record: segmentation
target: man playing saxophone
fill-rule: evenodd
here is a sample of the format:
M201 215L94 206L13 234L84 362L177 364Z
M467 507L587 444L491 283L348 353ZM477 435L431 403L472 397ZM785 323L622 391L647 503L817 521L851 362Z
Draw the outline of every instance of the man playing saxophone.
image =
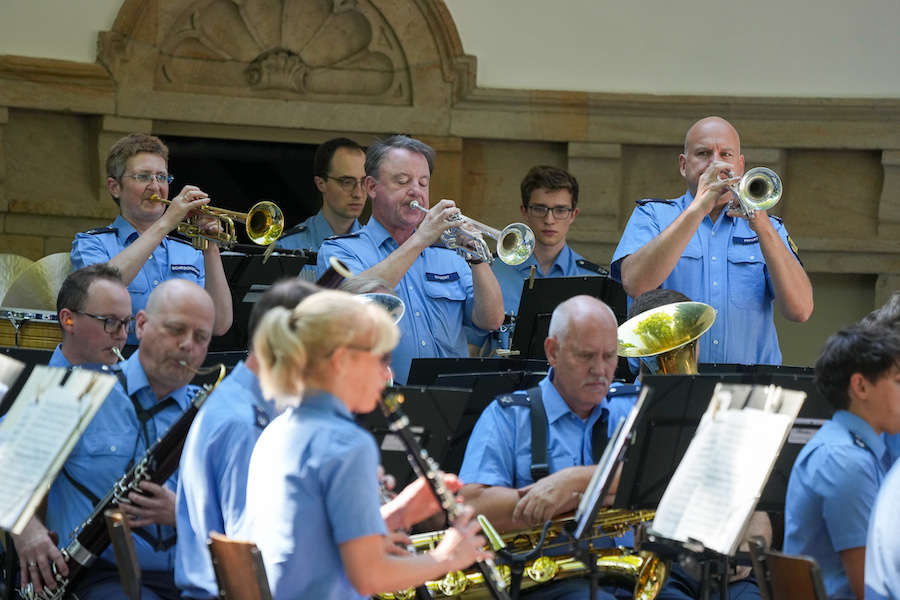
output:
M57 589L54 570L63 576L69 575L64 557L51 539L50 530L57 532L63 545L67 545L76 528L91 514L94 507L120 477L142 458L145 452L186 410L198 388L188 384L205 357L213 327L214 307L209 294L196 284L182 280L170 280L158 286L150 296L145 309L138 312L136 326L139 348L129 359L116 366L119 382L97 412L72 452L49 492L46 527L36 518L31 520L21 535L13 537L22 567L21 585L33 584L35 593L45 588ZM145 597L173 599L181 596L173 581L175 550L175 479L174 475L164 487L145 480L140 484L142 493L128 493L128 504L122 504L121 509L130 519ZM103 553L67 591L76 593L81 600L125 598L111 547Z

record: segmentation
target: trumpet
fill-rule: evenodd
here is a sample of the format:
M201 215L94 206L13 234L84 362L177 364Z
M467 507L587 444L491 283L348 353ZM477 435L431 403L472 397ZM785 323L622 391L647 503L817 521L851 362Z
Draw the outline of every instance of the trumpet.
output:
M521 223L513 223L507 226L501 231L462 215L458 214L449 219L457 225L441 234L441 240L447 247L455 250L463 257L482 261L489 264L493 262L494 258L483 236L488 236L496 241L497 254L501 261L510 265L519 265L530 257L534 250L535 240L533 232L528 225ZM428 210L413 199L409 206L427 213Z
M766 167L755 167L746 172L736 184L728 186L737 201L737 205L732 204L735 208L739 207L747 218L752 218L757 210L767 210L779 203L782 193L782 185L780 177L772 170Z
M207 233L195 223L192 216L178 224L177 231L192 240L192 245L199 250L205 250L208 246L208 242L212 241L227 249L237 243L234 221L245 224L247 234L250 240L259 245L270 245L280 237L284 227L284 217L280 208L271 201L262 201L253 205L247 213L218 208L207 205L197 209L196 213L213 216L218 220L220 231L216 233ZM149 199L168 205L172 204L170 200L162 199L158 194L153 194Z

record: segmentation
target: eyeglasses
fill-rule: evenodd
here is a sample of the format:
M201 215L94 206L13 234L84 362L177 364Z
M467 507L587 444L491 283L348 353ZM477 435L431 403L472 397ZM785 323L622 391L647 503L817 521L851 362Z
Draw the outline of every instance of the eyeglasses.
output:
M352 193L358 186L365 191L365 176L359 179L348 176L334 177L329 175L325 175L324 178L336 181L343 191L347 193Z
M386 367L390 366L392 358L392 354L389 352L380 355L376 355L382 365ZM363 352L375 355L375 353L369 348L358 347L352 346L346 346L347 349L356 351Z
M118 332L123 326L126 332L129 332L133 321L131 316L121 319L113 317L102 316L89 313L83 311L73 310L72 312L93 318L103 322L104 326L104 331L109 334L114 334Z
M142 184L147 185L153 182L154 180L161 185L166 184L171 184L174 180L174 176L166 173L161 173L139 172L140 173L128 174L123 175L123 177L131 178Z
M530 204L527 208L528 213L537 218L542 218L546 216L548 212L552 212L554 218L562 220L568 218L571 213L573 212L574 208L561 206L550 207L538 204Z

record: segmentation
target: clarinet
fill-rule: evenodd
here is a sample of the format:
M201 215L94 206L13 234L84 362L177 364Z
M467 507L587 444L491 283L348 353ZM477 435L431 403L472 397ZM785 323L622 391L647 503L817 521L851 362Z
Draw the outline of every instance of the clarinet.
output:
M416 475L424 477L438 500L449 522L454 523L460 515L461 507L457 502L454 494L447 489L439 472L439 466L417 442L408 428L409 420L400 408L403 398L402 394L390 393L377 402L388 422L390 431L399 436L403 443L407 453L407 458ZM485 584L494 600L510 600L505 581L492 559L478 561L477 565L483 576ZM486 520L483 516L479 516L479 521Z
M141 493L139 484L145 480L161 485L176 471L188 431L199 409L215 387L225 375L225 365L219 365L220 375L213 385L204 385L202 390L196 394L187 410L167 431L164 436L156 441L133 467L116 481L105 497L99 501L88 518L76 530L77 536L61 551L70 575L64 577L56 572L57 589L51 590L45 586L40 594L35 594L31 583L19 591L19 597L24 600L62 600L73 583L105 550L111 542L104 518L104 512L122 503L128 503L127 495L133 491Z

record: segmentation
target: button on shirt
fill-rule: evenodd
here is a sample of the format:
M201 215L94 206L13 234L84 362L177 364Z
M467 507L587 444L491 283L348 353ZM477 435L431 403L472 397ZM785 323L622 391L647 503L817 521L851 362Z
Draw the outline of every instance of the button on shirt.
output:
M341 600L362 598L353 587L346 575L340 553L340 544L365 536L387 534L386 526L381 516L377 476L379 453L374 438L355 423L352 415L340 400L324 392L310 391L298 407L289 410L274 420L261 435L253 452L249 472L247 499L248 532L261 551L274 600L305 598Z
M147 449L142 430L129 394L136 398L141 407L148 410L158 402L149 384L136 352L127 360L114 368L123 370L127 390L118 382L97 412L65 463L64 469L73 479L86 488L98 498L103 498L118 479L143 457ZM51 486L48 498L47 527L59 533L63 548L73 539L72 533L92 512L95 504L73 485L62 472ZM168 406L150 418L146 424L149 439L151 444L164 435L171 425L181 417L198 389L194 386L185 386L170 394L176 404ZM175 547L157 553L146 540L133 534L139 564L143 570L167 571L174 569ZM162 541L175 535L175 529L168 526L149 525L141 529ZM115 564L114 551L109 546L101 557ZM166 483L166 488L176 489L177 472Z
M430 246L421 253L400 281L395 291L406 305L406 312L398 324L401 334L398 346L393 352L392 367L397 382L404 384L407 380L412 358L468 357L468 350L462 325L472 325L471 317L474 304L474 293L471 270L465 261L453 251L442 247ZM384 227L374 217L355 235L328 240L323 243L317 257L317 277L327 271L329 258L336 255L353 273L360 273L383 260L399 246ZM483 334L484 330L475 329Z
M277 241L277 248L293 250L318 250L325 239L335 234L331 226L325 218L321 210L318 213L304 221L301 225L306 226L304 230L285 236ZM349 233L353 233L361 229L362 227L358 220L354 220Z
M879 492L870 518L866 546L865 579L865 600L895 600L900 597L900 538L900 510L900 468L893 466L884 480Z
M132 309L134 315L146 306L150 293L163 281L174 278L182 278L196 283L202 287L206 284L203 253L193 248L191 244L171 237L165 237L153 252L131 283L127 287L132 299ZM101 230L91 233L77 233L72 245L71 258L73 271L91 264L107 262L132 243L140 236L130 223L120 215L111 225L109 230ZM138 344L136 334L132 331L128 337L127 344Z
M785 533L784 550L786 554L812 556L822 569L826 591L829 597L854 597L839 552L847 549L865 546L870 514L890 461L882 438L861 418L847 411L838 411L807 443L798 456L792 469L786 496Z
M757 234L750 228L746 219L728 217L723 210L716 223L706 216L689 242L672 272L660 287L682 292L694 301L707 303L717 310L717 317L711 328L699 341L699 361L707 363L780 364L782 359L773 318L774 293ZM682 197L668 201L650 201L636 207L627 224L612 260L611 276L621 282L621 261L647 244L669 226L693 200L693 195L687 191ZM786 247L790 249L787 230L779 220L770 216L772 223Z
M274 405L264 400L257 376L241 361L215 389L201 408L190 429L181 458L177 493L176 514L178 537L176 549L175 582L186 597L209 598L218 596L218 589L206 542L212 530L236 539L244 539L240 532L244 514L249 463L256 440L274 414Z

